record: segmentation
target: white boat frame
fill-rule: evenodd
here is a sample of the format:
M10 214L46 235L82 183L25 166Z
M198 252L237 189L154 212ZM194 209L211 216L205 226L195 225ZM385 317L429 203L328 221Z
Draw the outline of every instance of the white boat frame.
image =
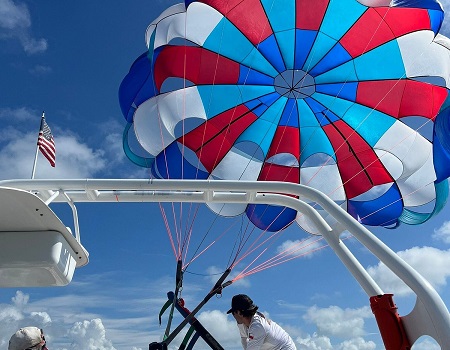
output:
M369 297L380 296L384 294L382 290L346 246L340 239L341 234L347 231L361 243L396 275L408 285L417 297L416 305L410 314L401 318L411 346L420 336L427 335L435 339L443 350L450 350L450 316L447 307L435 289L416 271L379 239L327 196L315 189L302 185L280 182L192 180L104 179L59 179L35 180L8 180L0 181L0 187L5 187L30 191L40 198L46 204L64 202L72 208L76 241L80 242L78 216L75 204L81 202L162 202L237 203L269 204L289 207L307 216L314 224L318 230L349 271L362 287ZM316 209L306 202L316 203L338 222L332 228Z

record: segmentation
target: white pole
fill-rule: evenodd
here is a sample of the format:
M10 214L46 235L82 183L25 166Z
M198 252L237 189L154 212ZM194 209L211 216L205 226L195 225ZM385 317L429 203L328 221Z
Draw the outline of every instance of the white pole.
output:
M39 133L38 136L38 141L36 145L36 149L34 161L32 170L32 174L31 179L34 179L36 166L38 157L39 145L38 147L39 137ZM45 112L42 113L42 114L40 126L39 132L42 130L43 126L42 124L45 117Z

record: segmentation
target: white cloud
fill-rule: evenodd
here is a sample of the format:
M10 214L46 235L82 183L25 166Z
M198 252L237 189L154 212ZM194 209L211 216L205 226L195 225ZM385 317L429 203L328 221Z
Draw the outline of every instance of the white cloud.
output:
M447 244L450 244L450 221L445 221L439 228L434 230L434 234L432 236L433 239L441 241Z
M299 337L296 340L298 346L297 346L299 350L329 350L333 349L330 338L329 338L325 336L320 336L316 334L318 333L314 333L312 336L308 335L305 338Z
M277 253L281 256L289 258L294 257L299 257L312 258L315 253L323 247L326 246L321 242L322 238L320 237L314 236L305 240L296 240L294 241L290 240L284 241L281 245L277 247Z
M24 50L28 54L34 54L43 52L47 50L48 44L46 39L37 39L33 38L30 28L31 28L31 17L28 8L25 4L8 0L0 0L0 39L15 39L19 40Z
M94 150L74 136L70 135L59 134L55 139L56 147L56 167L53 169L39 151L35 178L81 178L92 177L97 173L105 168L106 162L103 156L104 152L101 150ZM0 175L2 179L31 178L32 169L36 150L37 135L37 131L33 133L23 133L10 127L0 132L5 144L0 155Z
M0 344L7 344L12 334L16 332L20 327L34 325L40 328L45 328L51 321L50 316L45 312L37 312L35 311L31 312L26 309L29 301L29 295L23 293L18 290L15 295L11 300L11 304L0 304L0 323L3 325L0 328Z
M10 0L0 0L0 27L6 29L27 28L31 26L30 14L26 5L18 3L16 4Z
M14 122L20 122L37 120L37 117L39 117L40 113L26 107L20 107L15 109L9 108L0 108L0 119L2 119L6 120L11 123Z
M48 74L52 72L52 68L48 66L42 65L37 65L35 66L29 70L30 73L36 76L43 76Z
M440 33L448 37L450 37L450 19L448 15L448 14L450 10L450 0L440 0L440 1L443 6L445 12L446 10L446 15L444 18L444 20Z
M366 341L362 338L358 337L353 339L342 342L337 348L339 350L372 350L376 349L376 345L374 342L370 341Z
M94 319L90 321L76 322L73 326L68 333L69 339L72 341L71 348L75 350L77 349L96 350L115 350L114 346L113 346L111 341L106 337L106 331L104 325L100 319Z
M376 350L376 344L372 341L366 341L362 336L366 334L364 327L364 319L373 318L372 314L369 307L365 307L357 309L343 309L337 306L331 306L327 308L319 308L313 305L306 313L303 317L308 323L313 323L317 328L317 332L301 336L296 338L297 348L300 350L329 350L333 349L344 350ZM346 339L340 343L333 343L332 337Z
M411 349L414 350L441 350L441 348L434 339L427 337L429 336L426 336L419 338L414 344Z
M343 338L343 339L351 337L359 337L365 334L364 327L364 319L373 317L369 307L365 307L358 309L343 309L337 306L331 306L327 308L318 308L317 305L309 308L305 315L303 317L308 323L314 323L317 327L319 334L325 334L331 336L335 336Z
M447 285L447 279L450 275L450 250L441 250L431 247L414 247L404 251L397 252L399 256L415 269L437 289ZM386 293L393 293L397 295L405 296L413 292L395 275L381 262L376 266L372 266L368 268L368 272Z
M237 348L241 347L239 332L235 321L232 317L228 317L223 311L215 310L210 311L205 311L201 313L198 317L199 320L203 325L222 346L224 349Z

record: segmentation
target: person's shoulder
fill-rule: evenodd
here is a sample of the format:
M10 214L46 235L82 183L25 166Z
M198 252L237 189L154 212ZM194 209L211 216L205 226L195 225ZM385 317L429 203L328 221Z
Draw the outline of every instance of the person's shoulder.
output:
M252 321L250 324L249 328L254 329L258 328L259 329L265 329L266 325L267 325L267 321L265 317L263 315L255 314L252 319Z

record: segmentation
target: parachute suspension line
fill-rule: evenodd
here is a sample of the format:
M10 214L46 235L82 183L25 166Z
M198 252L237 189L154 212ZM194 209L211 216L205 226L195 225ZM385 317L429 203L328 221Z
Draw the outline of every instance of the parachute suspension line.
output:
M159 203L160 208L165 224L166 228L172 248L174 252L175 257L178 259L180 255L179 244L178 245L178 250L174 242L173 237L163 205ZM162 146L163 157L167 171L166 177L170 179L170 175L167 170L169 169L168 165L165 142L163 134L162 121L161 114L158 108L158 122L160 134L160 138ZM152 62L151 63L152 75L153 77L154 57L153 54L151 58ZM176 234L178 239L179 235L175 219L175 215L174 219ZM156 89L156 84L153 78L152 80L153 84L153 89L157 90ZM172 210L174 216L174 204L172 202ZM138 134L137 136L138 140L139 138Z
M316 241L309 243L309 244L296 249L295 250L295 246L301 245L303 241L295 245L273 257L262 263L250 269L250 265L235 278L235 280L245 277L264 270L281 264L297 258L299 258L311 254L316 251L327 247L327 245L322 245L317 248L308 250L302 254L294 254L300 250L305 249L309 246L323 239L324 238L317 238L316 236Z
M319 237L315 236L314 240L310 237L309 237L291 246L290 247L264 262L256 266L251 269L246 269L242 271L239 275L235 277L234 281L253 274L295 259L306 256L322 249L323 249L329 246L325 244L315 247L320 241L324 239L323 237ZM304 249L307 251L300 254L298 252ZM303 243L309 240L313 240L307 244ZM310 245L312 249L306 250Z
M238 260L237 257L243 248L245 243L241 245L236 256L235 260L231 266L233 268L245 258L254 252L268 242L271 241L271 243L261 251L253 261L248 264L245 269L238 274L241 275L246 275L245 271L250 268L250 266L264 254L270 246L272 246L276 241L276 240L280 238L283 231L289 224L288 224L276 232L272 233L271 235L261 242L257 244L260 240L262 236L267 230L262 231L262 232L258 237L250 246L242 256ZM278 216L273 220L273 221L277 220ZM274 258L269 258L268 261L269 261ZM267 227L269 228L273 222ZM247 239L251 236L249 235ZM266 264L263 263L259 265Z
M202 239L202 241L199 245L195 252L193 257L190 260L183 268L185 270L187 269L190 264L198 258L216 243L231 229L234 224L234 222L228 229L224 231L214 240L206 247L201 251L202 252L197 253L206 236Z
M168 222L164 207L163 206L161 202L157 203L159 204L160 210L165 224L166 230L175 256L176 259L177 257L177 250L175 246L172 234L169 223Z
M264 230L250 246L242 256L234 261L233 266L237 265L239 263L245 258L259 248L265 243L279 233L279 231L273 233L267 238L262 242L261 242L257 245L255 244L259 241L263 234L267 232L267 230ZM243 244L239 251L239 253L240 253L244 246Z
M244 219L244 215L241 215L240 218L241 224L240 222L240 227L232 248L230 252L230 256L228 261L227 266L234 266L234 262L235 262L239 253L238 246L238 242L242 241L243 233ZM246 224L245 233L248 229L249 223L247 220L247 226ZM234 253L235 251L236 249L236 253Z
M186 261L190 242L192 235L193 228L194 222L197 216L199 208L199 205L197 204L192 218L192 220L190 216L192 212L192 207L193 203L191 203L189 211L189 216L186 222L186 231L187 233L183 242L182 247L182 251L184 251L184 261ZM190 222L189 227L188 226L188 222L189 224Z
M257 245L256 244L260 239L265 232L267 232L268 231L263 231L260 235L252 244L242 256L234 263L233 267L243 260L246 257L254 252L258 249L262 247L267 242L271 241L271 243L267 245L260 254L259 253L256 259L255 259L250 263L248 265L241 273L242 274L245 270L249 269L252 264L264 253L266 252L269 247L273 245L283 232L284 228L288 227L286 226L275 232L274 232L268 237Z
M306 238L292 246L281 252L275 256L262 263L257 266L253 267L252 269L248 269L251 264L245 269L238 274L232 281L235 282L240 279L262 271L279 265L290 261L296 259L301 258L313 253L324 249L330 246L327 244L321 244L315 248L314 246L319 244L324 238L321 236L315 236L314 239L311 237ZM340 239L343 241L351 238L354 236L349 235ZM311 246L311 248L300 254L296 253L304 249L306 249ZM304 243L308 241L312 241L305 245Z
M242 228L241 226L240 237L238 247L237 247L235 256L231 264L229 265L234 266L237 264L237 258L241 253L241 252L252 235L256 229L255 225L251 228L250 233L247 234L250 225L250 221L248 221L244 232L242 232ZM241 262L242 258L238 260ZM261 235L266 231L264 230L262 234Z

